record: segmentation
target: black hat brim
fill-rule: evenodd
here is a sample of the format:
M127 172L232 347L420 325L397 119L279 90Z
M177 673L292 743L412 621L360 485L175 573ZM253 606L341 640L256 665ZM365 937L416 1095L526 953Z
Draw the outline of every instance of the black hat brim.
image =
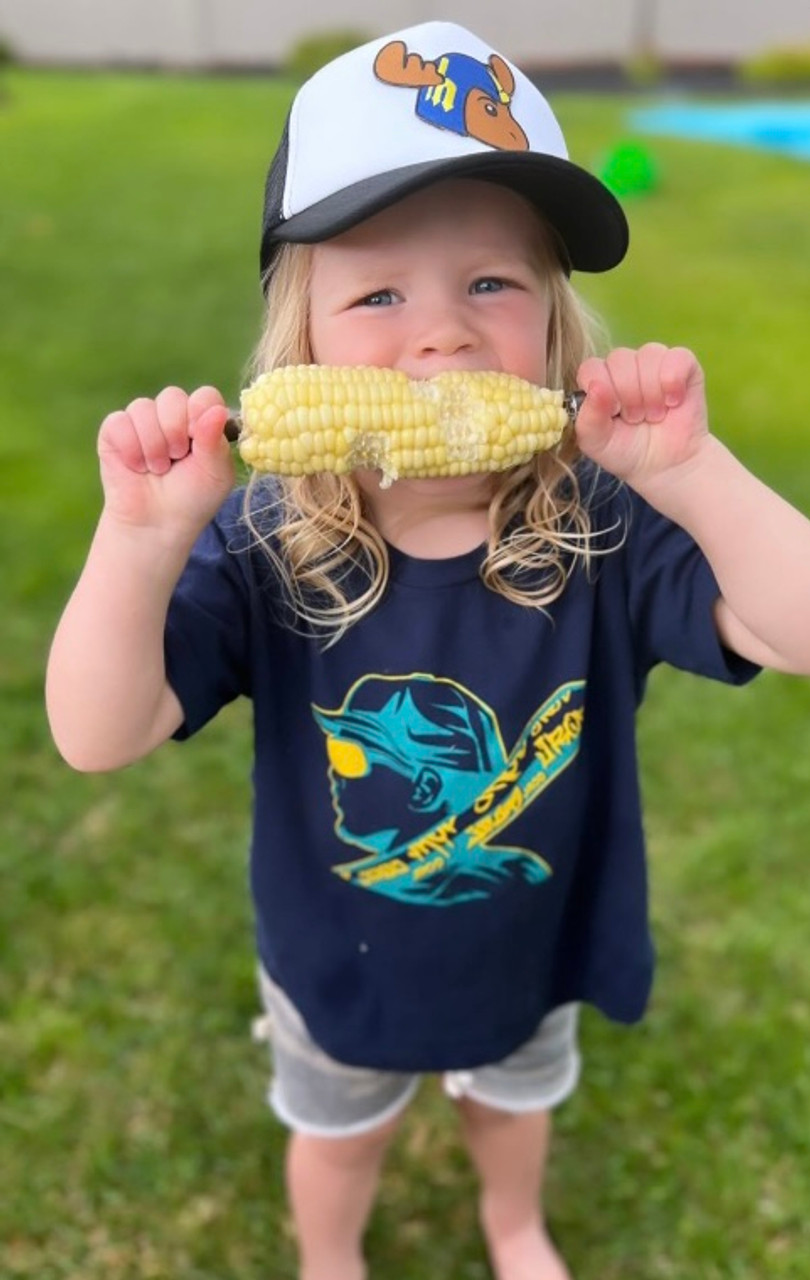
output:
M525 197L552 225L565 248L571 268L587 272L602 272L619 264L627 251L629 236L627 220L619 202L599 179L574 163L561 158L534 153L498 151L420 163L389 171L352 184L278 224L265 227L261 250L262 268L268 267L278 242L317 243L342 233L404 197L442 179L456 177L475 177L507 186Z

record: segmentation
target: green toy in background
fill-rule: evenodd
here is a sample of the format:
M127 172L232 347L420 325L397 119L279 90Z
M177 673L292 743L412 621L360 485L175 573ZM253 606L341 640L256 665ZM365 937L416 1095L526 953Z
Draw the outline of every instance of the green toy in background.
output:
M639 142L628 140L617 143L602 160L596 171L599 178L618 197L626 197L650 192L657 188L659 181L659 172L657 164L648 150Z

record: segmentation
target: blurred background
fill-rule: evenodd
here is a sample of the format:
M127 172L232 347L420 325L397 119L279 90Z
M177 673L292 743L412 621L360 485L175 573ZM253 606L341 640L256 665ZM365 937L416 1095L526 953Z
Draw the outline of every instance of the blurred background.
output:
M805 371L810 360L810 14L799 0L581 0L520 0L497 15L482 4L377 3L293 7L238 0L0 0L0 708L0 1169L0 1276L58 1280L291 1280L296 1271L281 1188L284 1134L262 1105L268 1062L249 1036L256 1005L246 867L251 748L249 707L234 705L200 736L113 776L79 777L57 758L44 720L42 682L50 635L80 569L100 506L94 440L103 415L167 384L214 383L235 399L259 324L258 239L264 178L296 85L325 59L363 39L434 17L462 21L522 65L553 100L574 159L601 175L623 201L631 226L631 254L615 273L575 281L619 344L656 340L692 345L705 365L715 430L752 469L810 513L810 421ZM652 1007L642 1026L623 1030L585 1011L583 1086L560 1113L547 1193L552 1226L578 1280L808 1280L810 1181L810 895L810 682L768 673L740 692L660 669L639 718L659 971ZM475 1190L447 1103L428 1080L395 1145L368 1244L373 1276L486 1278L489 1274L475 1223Z
M231 66L236 68L282 66L295 45L317 31L355 30L373 37L431 19L460 22L494 43L504 54L536 66L623 65L653 54L668 63L728 65L775 47L787 48L807 41L810 22L803 0L773 0L767 5L747 0L605 0L519 0L496 14L486 0L449 0L441 6L429 0L377 0L371 21L368 4L361 0L344 0L337 11L331 0L313 0L306 8L281 6L262 0L73 0L0 0L0 29L23 58L78 65L106 63L196 67Z

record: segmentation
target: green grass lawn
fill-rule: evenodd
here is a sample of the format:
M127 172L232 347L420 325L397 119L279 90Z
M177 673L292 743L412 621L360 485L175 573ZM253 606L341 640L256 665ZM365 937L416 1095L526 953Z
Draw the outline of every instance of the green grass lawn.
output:
M245 854L249 793L249 724L246 707L233 707L200 737L112 777L78 777L59 761L48 737L40 691L49 637L79 568L100 503L93 441L103 414L167 383L215 382L232 398L258 327L257 247L263 182L290 90L274 81L15 72L6 76L0 108L0 449L0 544L5 598L1 639L3 777L0 918L0 1276L61 1280L291 1280L295 1264L281 1194L284 1134L264 1109L265 1053L248 1039L255 1002ZM585 1013L583 1087L560 1114L548 1195L552 1223L578 1280L805 1280L810 1273L807 1208L810 1203L810 921L810 683L768 674L741 692L660 670L640 719L660 972L648 1020L628 1031ZM612 276L579 282L620 343L658 339L693 345L705 363L716 429L763 477L810 511L807 366L810 295L810 165L716 146L649 140L662 174L657 192L627 203L634 238L629 262ZM430 1081L395 1146L370 1239L372 1275L399 1280L486 1278L488 1272L474 1223L474 1187L447 1107ZM624 132L622 100L560 96L556 101L575 159L592 166Z

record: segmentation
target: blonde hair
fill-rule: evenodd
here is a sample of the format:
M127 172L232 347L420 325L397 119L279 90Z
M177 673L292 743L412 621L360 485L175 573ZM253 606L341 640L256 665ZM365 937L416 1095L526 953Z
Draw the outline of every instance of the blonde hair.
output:
M247 484L243 516L254 537L274 565L291 610L289 625L332 644L381 601L389 581L389 557L385 541L367 517L359 488L352 477L322 473L298 478L262 477L254 473ZM573 431L567 431L557 448L492 478L494 486L488 512L489 531L480 575L487 588L521 606L545 609L560 596L576 566L589 567L593 553L590 519L576 470L580 455ZM264 328L246 373L249 378L284 364L313 363L309 334L309 286L313 250L309 245L284 244L263 280L267 302ZM540 263L548 281L550 307L547 340L547 385L573 391L579 363L597 348L598 323L572 289L549 228L543 228Z

